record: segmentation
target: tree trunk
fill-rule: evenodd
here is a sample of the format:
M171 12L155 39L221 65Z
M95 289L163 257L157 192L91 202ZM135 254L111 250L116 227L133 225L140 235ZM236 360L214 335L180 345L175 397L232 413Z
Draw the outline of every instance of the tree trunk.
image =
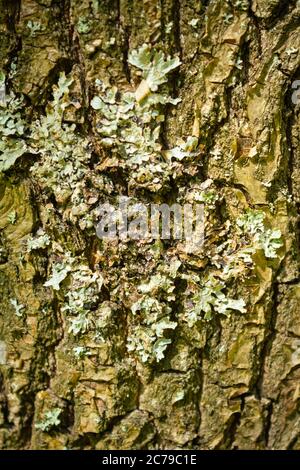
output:
M295 0L155 0L1 0L1 109L0 275L1 289L0 344L0 446L5 449L300 449L300 306L298 218L300 174L299 109L296 82L300 67L299 3ZM117 205L119 196L130 197L136 203L176 204L197 203L205 206L205 244L190 249L183 239L98 238L95 227L99 220L99 204ZM169 55L169 72L158 69ZM124 111L126 96L132 104ZM149 104L152 98L161 102Z

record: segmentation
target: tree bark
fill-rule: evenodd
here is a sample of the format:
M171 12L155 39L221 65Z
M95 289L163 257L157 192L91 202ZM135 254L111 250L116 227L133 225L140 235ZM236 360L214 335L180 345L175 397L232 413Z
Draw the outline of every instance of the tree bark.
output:
M62 71L71 80L62 126L72 127L80 153L71 156L71 173L58 173L54 151L43 152L39 143L31 144L13 166L1 173L0 210L1 247L0 254L1 315L0 320L0 448L5 449L300 449L299 381L300 377L299 260L298 218L300 174L299 105L294 103L292 83L300 77L300 5L298 1L262 0L148 0L1 0L0 19L1 30L0 63L5 79L6 92L24 98L21 114L26 124L22 135L16 138L27 143L35 122L48 114ZM160 162L164 162L164 152L194 136L199 141L192 157L174 162L167 159L171 169L154 189L134 176L145 164L138 163L138 170L129 168L118 153L104 146L99 133L99 114L91 105L92 98L100 93L94 80L117 86L120 94L137 89L142 78L137 68L129 63L130 53L145 44L181 60L181 65L169 73L163 91L182 101L162 107L165 118L160 130ZM143 203L189 201L190 194L210 188L218 196L208 216L203 253L187 253L177 240L148 242L102 242L88 223L88 215L99 203L115 201L118 195L131 196ZM281 231L282 246L269 259L260 248L253 256L253 264L241 262L222 291L230 299L244 299L245 311L232 310L225 315L212 308L210 321L200 312L196 322L187 322L188 311L199 289L199 303L212 276L222 281L222 270L248 237L234 223L249 209L265 215L266 228ZM128 338L148 329L140 310L134 315L132 308L141 298L141 285L146 285L150 296L176 325L165 333L170 340L160 361L150 355L143 361L137 349L128 349ZM69 325L74 318L66 308L70 293L79 292L75 274L79 272L103 282L91 307L85 305L89 324L76 335ZM68 252L71 264L58 289L45 286L58 262L63 263ZM28 240L38 233L47 234L51 241L38 249L28 250ZM70 180L70 189L61 192L57 190ZM180 265L172 276L168 269L176 263ZM148 286L160 278L157 287Z

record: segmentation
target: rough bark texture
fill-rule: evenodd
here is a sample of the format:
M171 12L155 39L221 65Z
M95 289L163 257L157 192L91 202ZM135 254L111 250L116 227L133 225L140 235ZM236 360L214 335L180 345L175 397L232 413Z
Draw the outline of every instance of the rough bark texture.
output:
M56 192L56 186L30 167L40 168L53 155L31 150L21 156L1 177L0 204L1 251L0 256L1 313L0 318L0 448L65 449L165 449L300 449L300 306L298 217L300 174L299 107L291 102L292 82L300 77L300 2L271 0L234 1L214 0L1 0L0 16L1 38L0 49L1 67L6 76L6 88L26 100L22 113L29 126L46 113L61 72L73 79L63 120L69 125L75 123L74 133L87 142L82 151L91 153L82 174L68 191ZM182 102L165 107L160 139L163 149L175 147L180 139L193 135L200 139L193 159L178 163L161 184L154 188L138 180L100 140L97 113L90 105L97 78L123 90L135 90L141 80L136 69L128 63L128 54L145 43L181 59L181 66L168 75L167 91ZM206 252L186 254L176 243L105 243L97 239L94 228L81 221L99 202L123 193L144 201L174 202L177 196L208 180L219 196L208 226ZM211 258L215 248L227 239L233 243L232 254L240 245L230 231L236 219L248 208L263 211L270 228L281 230L283 243L275 258L268 259L258 251L252 270L242 264L226 285L226 296L247 301L246 312L232 311L229 317L214 312L210 321L199 318L191 327L185 320L185 312L193 291L186 276L211 274ZM142 361L136 351L127 351L127 337L139 330L139 317L132 314L131 306L140 299L139 286L159 274L169 278L169 290L159 285L148 294L164 309L169 307L168 319L177 322L177 327L168 331L169 344L162 359ZM77 336L70 331L70 314L63 307L70 289L75 289L72 268L57 290L44 286L56 263L62 261L66 252L90 274L101 273L103 284L89 312L90 324ZM42 228L52 243L30 253L26 248L27 239ZM58 424L47 425L47 414L59 409ZM175 260L180 262L179 275L164 274ZM82 354L73 354L79 344ZM77 200L71 190L78 190Z

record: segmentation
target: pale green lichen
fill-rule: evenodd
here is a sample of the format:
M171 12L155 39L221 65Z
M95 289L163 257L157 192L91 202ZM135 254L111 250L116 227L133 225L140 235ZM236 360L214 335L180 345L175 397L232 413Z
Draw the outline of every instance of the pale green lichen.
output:
M73 194L74 188L78 190L84 186L84 177L88 169L87 165L91 155L88 141L79 136L76 132L76 126L73 124L68 124L63 122L65 108L70 104L68 96L69 92L69 88L73 80L67 77L62 73L59 78L58 85L54 87L53 100L47 107L46 115L42 117L33 123L30 141L33 151L41 156L40 160L32 166L31 170L33 174L44 188L53 191L58 201L63 201Z
M17 299L13 298L15 299L10 299L10 304L13 306L16 316L21 317L23 316L25 307L23 304L19 304L17 300Z
M165 156L170 159L174 158L180 161L184 159L193 157L194 156L198 154L194 152L198 144L198 138L193 136L189 136L186 141L184 141L175 147L165 152Z
M60 288L60 284L68 275L72 269L72 261L70 260L69 259L67 263L63 262L60 262L55 264L52 269L52 274L48 280L44 284L45 287L51 287L55 290L59 290Z
M12 92L5 96L4 100L0 105L0 172L5 171L12 167L18 158L27 152L27 146L23 137L25 132L26 124L22 116L21 111L23 106L23 102L22 98L17 98L15 94Z
M193 19L188 22L188 23L192 28L196 29L199 22L200 21L199 18L193 18Z
M227 296L223 291L226 287L225 283L212 275L202 281L194 276L192 280L188 278L189 282L193 282L193 288L194 294L186 300L183 318L188 324L189 326L193 326L197 321L202 320L210 321L213 317L214 312L228 317L233 310L238 311L241 313L245 313L246 311L245 307L246 305L243 299L233 299ZM199 281L196 284L195 280Z
M58 426L61 422L59 418L62 412L63 411L59 408L54 408L51 410L46 412L42 420L42 421L39 422L35 424L35 428L44 432L47 432Z
M245 214L237 219L237 226L241 228L245 234L249 234L252 238L254 248L263 250L266 258L276 258L278 249L283 246L280 230L269 229L265 226L264 222L265 218L265 214L261 211L257 210L248 209Z
M129 186L142 186L153 191L158 190L169 176L170 170L162 155L162 149L160 141L161 124L164 120L163 106L169 103L175 105L181 100L173 99L166 94L155 93L160 85L167 82L167 74L180 65L179 58L165 58L163 53L150 49L148 45L143 45L140 49L131 53L129 57L129 62L143 71L144 80L135 92L128 91L124 93L120 92L116 87L110 87L99 80L96 81L100 94L92 99L91 106L97 111L100 116L97 120L96 126L103 145L110 148L120 161L121 165L131 170L132 178Z
M72 279L70 289L66 294L67 302L62 311L67 311L73 313L73 314L81 312L85 310L85 305L92 305L95 301L96 296L98 295L101 290L103 282L103 278L99 272L92 272L88 266L80 265L72 268Z
M137 289L142 295L139 300L131 306L131 311L133 315L133 321L131 330L128 339L127 347L128 351L133 352L139 356L142 362L159 361L164 358L165 351L167 347L172 341L168 334L177 327L177 322L170 319L170 315L173 309L167 304L175 299L174 290L175 288L174 279L181 264L178 260L174 260L170 265L166 273L162 272L155 275L150 278L149 282L140 284Z
M16 223L17 219L17 213L14 209L14 211L10 212L7 217L8 222L13 225Z
M170 56L166 58L162 51L156 51L147 44L143 44L139 49L131 52L128 57L128 62L143 71L142 75L147 83L151 91L156 92L159 86L168 81L166 75L173 70L179 67L181 63L178 57L172 58Z
M247 209L244 214L239 217L236 222L238 226L242 228L245 233L249 232L252 236L253 235L259 232L263 232L265 228L264 225L265 214L261 211L257 210Z
M82 34L86 34L90 32L91 30L91 24L88 18L84 17L79 17L78 21L76 25L76 30L77 28L78 33Z
M78 346L73 348L73 351L76 358L80 359L91 355L91 352L86 347L82 346Z
M26 153L27 147L26 149L26 144L22 141L15 140L9 139L4 140L0 141L0 173L9 169L15 164L16 160Z
M64 123L64 114L66 107L70 105L69 94L69 88L74 80L61 73L57 85L53 89L53 100L48 104L45 115L41 116L32 123L29 129L21 113L23 102L22 98L17 98L12 92L8 96L4 106L0 107L0 171L6 171L26 152L39 155L40 159L31 168L32 174L43 188L54 193L56 198L61 203L73 194L73 190L77 188L77 194L84 189L84 178L88 170L88 164L91 154L88 140L76 133L76 125Z
M62 312L66 312L68 316L74 316L74 318L69 318L70 325L68 332L75 336L87 332L93 324L88 315L93 316L92 309L99 301L99 296L103 283L102 275L98 272L92 272L88 266L82 265L77 265L72 268L71 282L68 290L65 296L65 302L62 308Z
M224 13L222 17L225 25L229 25L231 24L234 17L233 18L233 14L229 13Z
M90 321L87 317L86 313L81 312L83 313L79 313L76 317L71 319L70 321L70 325L68 331L70 333L76 336L80 334L85 333L89 330L90 325Z
M36 34L34 33L40 32L44 30L44 28L40 22L29 20L26 25L27 27L30 31L30 35L34 36Z
M44 249L49 246L51 242L50 237L42 230L44 229L39 229L37 232L35 237L29 237L27 241L27 251L30 252L34 250L43 249Z
M281 237L281 231L279 230L275 230L269 229L264 232L260 234L259 235L257 239L258 245L263 250L266 257L267 258L276 258L278 249L280 249L283 245L283 243Z
M247 11L250 5L249 0L235 0L233 3L234 7L242 11Z

